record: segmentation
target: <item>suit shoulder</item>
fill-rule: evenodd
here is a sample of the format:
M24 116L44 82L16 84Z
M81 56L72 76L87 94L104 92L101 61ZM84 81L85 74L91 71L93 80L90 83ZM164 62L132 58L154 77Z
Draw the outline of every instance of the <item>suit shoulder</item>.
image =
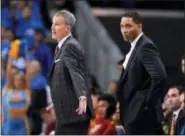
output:
M140 45L139 50L148 49L152 49L157 51L158 50L157 47L152 40L148 37L144 35L142 38L142 39L139 44L140 44L139 47Z
M83 49L81 45L75 38L71 38L67 43L67 47L69 47L69 48L81 51L83 51Z

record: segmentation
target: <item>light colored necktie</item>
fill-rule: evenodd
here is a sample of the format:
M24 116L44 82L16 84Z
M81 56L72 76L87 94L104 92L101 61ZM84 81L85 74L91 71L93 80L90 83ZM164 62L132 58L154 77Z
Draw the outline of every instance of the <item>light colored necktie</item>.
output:
M175 133L175 116L177 115L173 114L172 118L170 131L170 135L174 135Z

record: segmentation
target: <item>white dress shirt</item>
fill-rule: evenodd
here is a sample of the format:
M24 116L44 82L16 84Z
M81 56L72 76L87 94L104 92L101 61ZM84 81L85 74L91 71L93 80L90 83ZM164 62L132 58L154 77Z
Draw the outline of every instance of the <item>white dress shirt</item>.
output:
M58 45L59 50L61 48L66 39L70 36L72 35L70 34L66 36L61 40L59 41L57 47Z
M181 108L180 108L172 113L174 114L172 115L175 115L175 121L176 121L180 112Z
M125 58L125 60L123 64L123 67L125 70L128 63L130 57L137 43L137 42L141 36L142 36L143 32L141 33L136 37L134 41L131 42L131 48L129 52L127 54Z

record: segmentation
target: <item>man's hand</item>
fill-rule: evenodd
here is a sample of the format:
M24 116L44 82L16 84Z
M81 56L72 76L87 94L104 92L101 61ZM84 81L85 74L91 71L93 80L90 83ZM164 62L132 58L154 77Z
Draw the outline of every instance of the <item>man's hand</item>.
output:
M53 103L51 104L47 107L46 106L46 111L48 111L49 112L53 110Z
M78 114L79 115L86 113L87 103L87 99L85 98L81 98L79 102L79 107L76 111Z
M56 117L54 109L53 104L50 104L47 108L43 109L41 113L42 117L44 120L44 121L48 123L54 121L52 120L56 120Z

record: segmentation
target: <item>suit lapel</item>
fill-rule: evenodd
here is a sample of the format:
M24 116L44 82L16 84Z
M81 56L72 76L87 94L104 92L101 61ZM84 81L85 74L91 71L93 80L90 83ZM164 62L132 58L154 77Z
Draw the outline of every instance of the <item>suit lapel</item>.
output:
M48 75L50 77L53 71L55 63L55 59L56 61L60 55L60 54L62 51L62 50L68 41L69 40L73 37L71 36L69 36L64 42L62 46L54 57L54 61L53 61L51 69Z
M175 125L176 134L177 134L181 133L178 131L180 131L180 127L182 124L181 123L184 117L184 113L183 110L180 110L178 117L176 121L176 127Z
M122 83L125 77L128 72L130 65L135 55L137 49L140 43L143 38L144 34L139 38L139 40L137 42L135 47L134 50L133 50L131 55L129 59L125 70L122 78L121 79L121 83Z

